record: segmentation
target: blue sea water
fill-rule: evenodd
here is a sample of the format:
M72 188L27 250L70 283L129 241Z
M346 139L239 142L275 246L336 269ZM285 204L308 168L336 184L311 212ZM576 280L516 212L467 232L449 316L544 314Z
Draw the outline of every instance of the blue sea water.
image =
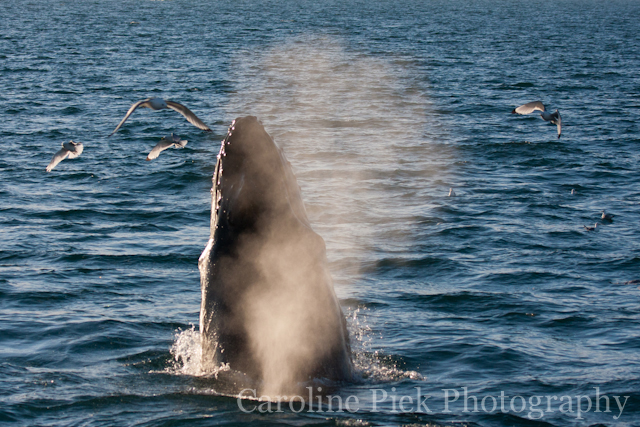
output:
M0 113L3 154L0 158L0 416L2 425L56 426L299 425L640 426L640 128L640 3L631 0L487 1L210 1L4 0L0 32ZM332 391L340 399L360 402L353 412L324 406L264 411L242 411L234 397L217 391L217 381L198 372L199 256L209 235L210 189L219 143L234 117L256 114L292 162L313 227L324 239L337 294L348 319L358 379ZM202 133L173 111L137 110L116 135L107 139L132 102L154 95L184 103L215 131ZM563 135L538 117L508 114L518 105L538 99L563 115ZM43 171L60 144L71 139L85 143L81 157L60 163L50 174ZM183 150L167 150L154 162L143 161L158 139L173 131L189 141ZM598 220L603 209L616 215L612 223ZM600 222L595 232L582 228Z

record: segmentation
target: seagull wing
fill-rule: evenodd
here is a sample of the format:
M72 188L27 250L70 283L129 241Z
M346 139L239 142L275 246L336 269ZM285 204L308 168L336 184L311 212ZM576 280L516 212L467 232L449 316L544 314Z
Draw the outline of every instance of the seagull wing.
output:
M148 161L155 159L159 156L161 152L165 150L174 145L174 143L166 138L162 138L160 142L154 147L148 155L146 159Z
M148 107L148 101L152 98L147 98L147 99L139 101L133 104L128 111L124 117L115 129L108 137L112 136L115 132L116 133L119 129L129 117L137 108L142 107Z
M49 164L46 168L46 171L49 172L59 163L63 160L69 155L70 151L65 148L63 148L57 152Z
M191 111L186 107L176 102L170 101L166 101L167 107L173 110L178 112L182 115L191 123L200 129L207 131L211 131L211 129L205 124Z
M511 112L512 114L516 114L515 113L524 115L529 114L537 110L539 111L543 111L546 109L541 101L535 101L523 105L518 107Z

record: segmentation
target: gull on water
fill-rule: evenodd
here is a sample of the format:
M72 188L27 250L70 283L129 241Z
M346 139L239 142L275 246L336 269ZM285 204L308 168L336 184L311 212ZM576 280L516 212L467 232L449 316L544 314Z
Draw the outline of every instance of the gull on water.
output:
M77 157L81 155L83 151L83 144L78 142L71 141L67 142L61 144L63 148L58 151L54 156L50 163L46 168L46 171L49 172L59 163L66 158L72 159Z
M176 148L184 148L188 141L186 140L181 140L179 136L173 133L167 137L163 137L147 156L146 160L149 161L157 158L161 152L171 147Z
M582 226L585 228L585 230L590 231L595 231L597 227L598 223L595 223L593 227L589 227L585 225Z
M561 117L559 112L556 108L556 111L552 113L546 111L544 104L540 101L535 101L520 106L514 109L511 113L524 115L529 114L535 111L541 111L540 115L543 120L551 122L553 124L557 125L558 139L561 135Z
M572 189L570 194L573 195L575 195L576 194L575 189Z
M450 188L448 195L448 197L455 197L456 195L456 194L453 189L454 188Z
M616 215L612 214L608 214L603 210L601 212L602 214L601 219L603 220L612 221L614 216Z
M115 129L109 136L109 137L116 133L119 129L129 117L137 108L142 107L149 108L153 110L171 109L178 112L186 118L191 123L200 129L211 132L211 129L205 124L191 111L186 107L176 102L166 100L159 98L147 98L147 99L139 101L133 104L128 111L125 116Z

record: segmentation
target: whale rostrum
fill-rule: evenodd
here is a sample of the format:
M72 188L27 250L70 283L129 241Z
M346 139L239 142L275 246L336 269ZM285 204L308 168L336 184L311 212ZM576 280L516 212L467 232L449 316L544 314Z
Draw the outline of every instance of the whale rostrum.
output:
M214 370L223 364L235 371L242 372L257 383L262 393L283 394L296 392L302 384L315 378L347 380L354 374L346 322L334 290L327 264L324 240L312 230L306 214L298 184L288 161L256 117L248 116L234 120L220 148L213 178L210 238L199 260L202 297L200 316L203 369Z

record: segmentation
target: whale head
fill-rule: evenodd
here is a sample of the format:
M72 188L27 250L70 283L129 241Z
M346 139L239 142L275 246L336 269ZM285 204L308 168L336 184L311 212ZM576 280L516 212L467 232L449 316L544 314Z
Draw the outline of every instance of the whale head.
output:
M291 220L310 228L296 179L283 152L275 143L255 116L247 116L235 120L230 127L221 147L214 177L213 196L216 203L216 218L212 218L212 226L233 230L243 233L251 232L262 233L278 224Z
M298 185L290 165L283 153L256 118L251 116L235 119L222 143L213 179L210 239L199 260L202 296L200 323L204 363L213 366L225 364L257 381L264 393L291 393L302 383L318 377L340 380L351 377L352 365L345 319L337 299L327 267L325 242L312 228L307 217Z

